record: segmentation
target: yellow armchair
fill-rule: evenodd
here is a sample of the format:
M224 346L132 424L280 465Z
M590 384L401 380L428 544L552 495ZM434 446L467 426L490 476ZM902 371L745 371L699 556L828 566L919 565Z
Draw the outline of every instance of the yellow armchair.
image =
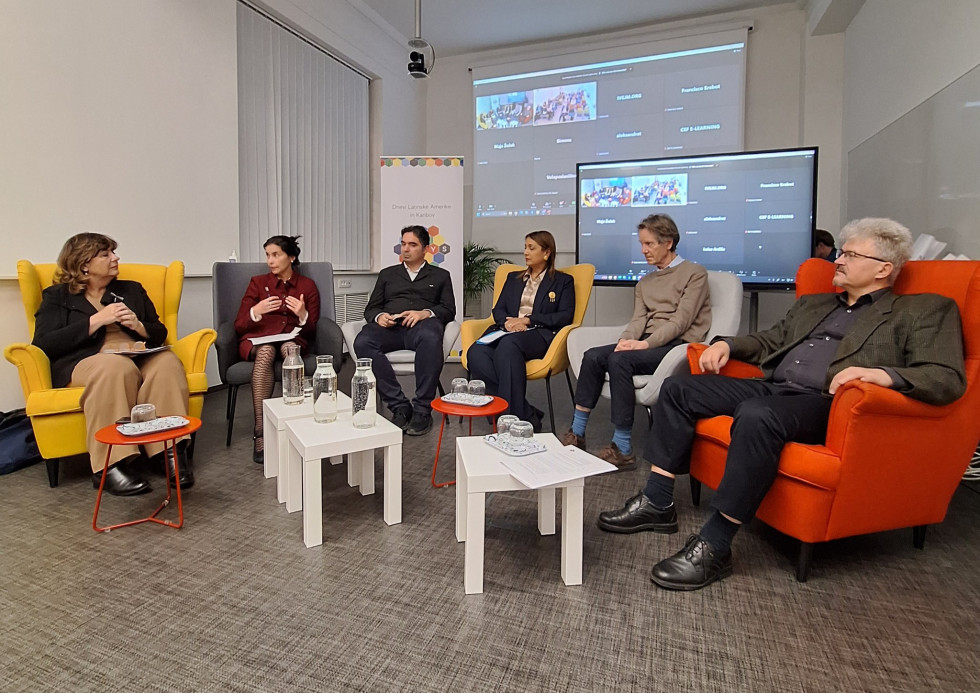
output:
M30 418L40 452L46 461L50 487L58 485L59 458L87 453L84 416L79 401L84 388L52 388L49 360L42 350L30 344L15 343L5 347L4 356L17 368L26 403L26 412ZM176 335L184 272L183 262L175 261L168 266L141 264L119 264L119 278L138 282L143 286L168 330L167 342L181 361L187 374L189 390L189 415L200 417L207 388L206 363L208 350L215 340L216 334L213 329L202 329L178 340ZM52 264L35 265L26 260L20 260L17 265L19 284L30 336L34 335L36 310L40 307L42 291L52 284L56 266Z
M550 378L554 374L565 372L570 393L574 396L568 371L569 363L567 349L567 340L570 332L581 325L592 291L595 272L595 267L590 264L579 264L558 269L572 276L575 288L576 302L573 322L558 332L543 358L528 361L526 365L526 379L530 381L544 378L546 383L551 430L555 432L555 426ZM462 364L467 369L467 350L493 323L493 317L463 321L461 328ZM496 303L508 274L525 268L512 264L501 264L496 269L492 304Z

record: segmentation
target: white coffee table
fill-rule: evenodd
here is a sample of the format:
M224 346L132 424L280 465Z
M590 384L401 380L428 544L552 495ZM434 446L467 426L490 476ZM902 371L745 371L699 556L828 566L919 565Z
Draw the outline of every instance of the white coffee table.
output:
M500 461L508 456L484 442L481 436L456 438L456 501L456 537L459 542L465 541L464 564L464 590L467 595L483 593L485 506L487 493L516 490L532 490L513 478ZM555 534L556 488L562 488L561 577L565 585L582 585L583 513L584 478L580 478L538 490L538 530L543 535ZM534 435L534 438L550 448L562 448L560 441L551 433Z
M378 415L376 426L364 429L354 428L351 423L351 413L349 406L340 412L337 421L327 424L317 423L311 418L294 419L286 422L284 436L287 440L286 475L288 482L286 497L286 510L292 512L302 509L304 542L307 548L322 544L322 458L348 455L348 474L355 476L362 495L374 494L375 488L374 465L374 449L384 448L384 486L383 519L389 525L400 523L402 519L401 505L402 485L402 429Z
M312 400L306 400L300 405L286 405L281 397L263 400L264 462L264 478L277 478L277 498L280 503L285 503L288 484L287 472L285 465L287 450L287 441L283 433L287 421L313 417ZM350 398L342 392L338 392L338 411L350 410L351 404ZM353 487L357 486L356 477L353 468L348 466L348 483ZM340 464L343 460L338 456L331 460L331 464Z

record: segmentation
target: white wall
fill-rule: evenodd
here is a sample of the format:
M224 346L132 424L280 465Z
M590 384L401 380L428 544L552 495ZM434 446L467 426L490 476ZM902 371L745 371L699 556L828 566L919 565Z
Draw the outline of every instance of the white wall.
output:
M980 247L980 227L974 211L976 198L976 160L970 156L980 138L960 111L961 104L953 102L926 132L920 124L894 148L887 140L896 134L878 134L907 114L980 65L980 43L976 36L980 21L980 3L975 0L946 0L938 5L907 0L867 0L845 32L845 63L843 140L847 156L864 143L865 154L856 156L861 166L870 171L862 181L846 181L848 166L843 169L843 190L862 191L884 190L887 194L863 196L844 205L862 214L893 217L909 226L914 235L927 230L948 244L948 250L976 257L976 248ZM958 179L954 189L964 191L960 198L945 199L944 190L936 184L936 172ZM910 151L918 145L929 149L896 172L895 160L907 155L906 145ZM907 195L895 195L893 180L906 180L917 187ZM952 129L943 129L943 117L951 117ZM915 123L932 124L932 119L911 117ZM952 155L947 148L957 146L957 138L962 138L960 146ZM980 94L968 94L967 100L980 99ZM936 138L941 146L930 146L930 138ZM959 157L968 165L961 169Z
M582 40L539 43L527 47L440 58L427 84L426 133L429 150L462 152L472 160L472 82L469 66L497 61L513 62L550 53L570 52L583 47L590 49L673 36L680 32L709 32L713 26L751 21L747 52L745 143L746 150L817 145L821 150L818 190L818 222L836 228L840 205L840 86L842 79L841 36L806 37L806 14L793 3L755 11L721 14L704 21L671 23L648 29L594 36L583 46ZM626 323L632 310L632 289L600 287L596 289L585 319L587 325ZM783 313L792 299L787 294L763 294L760 303L760 324L767 324ZM472 237L472 167L466 167L466 238ZM574 262L574 249L559 249L558 265ZM494 243L492 238L473 238L478 241ZM511 258L520 263L520 256L512 254Z
M154 220L161 210L181 210L206 196L219 226L238 238L237 130L236 0L88 0L84 3L66 3L59 0L0 0L0 93L3 99L45 97L37 123L25 119L16 133L0 127L0 151L4 152L0 173L0 215L8 205L11 190L26 190L31 199L17 201L22 218L38 225L29 232L41 235L50 252L29 259L50 263L66 237L82 229L112 231L72 215L71 196L36 181L15 180L33 168L11 165L10 151L31 163L23 142L51 145L53 158L64 148L92 147L71 125L91 114L72 111L77 102L71 95L126 88L125 81L108 78L102 66L105 56L115 56L118 65L137 64L147 67L147 79L183 85L168 91L170 110L197 113L218 94L228 106L217 114L209 109L207 127L226 143L219 152L208 156L209 176L202 177L199 170L184 170L184 178L195 184L161 193L148 181L143 195L102 200L103 209L118 209L120 218L142 217ZM372 77L372 155L424 152L424 129L419 115L424 109L424 88L404 72L407 48L375 24L370 13L356 0L269 0L261 4L288 23L322 43ZM105 146L119 158L138 158L146 151L182 150L195 134L190 126L145 132L137 128L99 130ZM180 335L212 325L210 278L189 276L185 282L179 326ZM27 329L16 281L0 278L0 344L27 340ZM16 369L5 363L0 366L0 410L24 406ZM30 37L33 53L44 60L27 63L17 60L2 51L24 44L24 37ZM0 228L9 247L20 248L16 236L26 230L0 216ZM124 259L137 259L139 241L127 240L120 248ZM194 258L195 244L185 243L173 250L173 259ZM82 182L96 173L74 160L72 173ZM14 275L17 256L11 253L0 271L0 277ZM60 139L45 138L52 118L61 122ZM185 72L208 76L206 94L199 87L201 80L184 80ZM208 379L212 385L219 383L212 353ZM61 225L41 224L55 212L60 213ZM165 239L173 237L148 223L141 231L153 230ZM64 66L73 66L71 84L64 84ZM138 40L149 31L153 36L152 43ZM174 63L174 51L183 57Z
M975 0L944 0L940 3L922 2L918 0L867 0L845 32L844 127L844 151L849 151L957 79L980 63L980 41L976 35L980 26L980 3Z

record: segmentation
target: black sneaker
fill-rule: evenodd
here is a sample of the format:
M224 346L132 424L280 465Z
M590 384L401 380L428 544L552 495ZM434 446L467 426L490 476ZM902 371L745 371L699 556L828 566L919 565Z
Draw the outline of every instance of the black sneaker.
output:
M393 416L391 420L394 425L402 429L403 431L407 429L413 416L413 411L410 405L393 410Z
M431 430L433 423L431 414L427 412L424 413L416 411L413 415L410 423L405 431L406 434L412 436L420 436L425 434Z

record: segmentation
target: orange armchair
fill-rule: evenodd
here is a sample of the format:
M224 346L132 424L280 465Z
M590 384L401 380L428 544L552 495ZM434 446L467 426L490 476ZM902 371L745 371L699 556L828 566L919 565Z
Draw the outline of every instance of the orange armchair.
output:
M50 487L57 487L60 458L87 453L85 420L80 404L80 398L84 388L52 388L49 359L43 351L32 344L14 343L4 349L5 358L17 367L26 404L26 412L30 417L40 453L45 458ZM205 328L177 340L177 325L184 273L183 262L176 261L167 266L143 264L119 264L119 278L141 282L168 331L166 342L181 361L187 374L189 393L189 415L200 417L208 384L205 370L208 350L217 336L213 329ZM34 335L36 310L40 307L42 291L52 284L56 266L52 264L35 264L21 259L17 264L19 284L30 336Z
M959 401L943 406L928 405L882 387L856 381L845 384L836 394L830 414L825 445L786 444L781 455L777 476L755 517L801 542L796 576L801 583L808 577L814 544L839 538L912 526L914 547L922 549L927 525L943 521L950 501L980 439L980 289L980 261L912 261L904 266L893 290L898 294L937 293L957 301L963 328L967 389ZM701 482L716 490L724 472L732 418L723 416L699 420L691 453L691 488L695 505L700 501ZM802 264L797 277L797 294L830 292L834 266L824 260L812 259ZM738 377L760 377L762 371L748 364L730 361L721 373ZM702 373L697 360L705 345L689 345L687 354L692 373Z

